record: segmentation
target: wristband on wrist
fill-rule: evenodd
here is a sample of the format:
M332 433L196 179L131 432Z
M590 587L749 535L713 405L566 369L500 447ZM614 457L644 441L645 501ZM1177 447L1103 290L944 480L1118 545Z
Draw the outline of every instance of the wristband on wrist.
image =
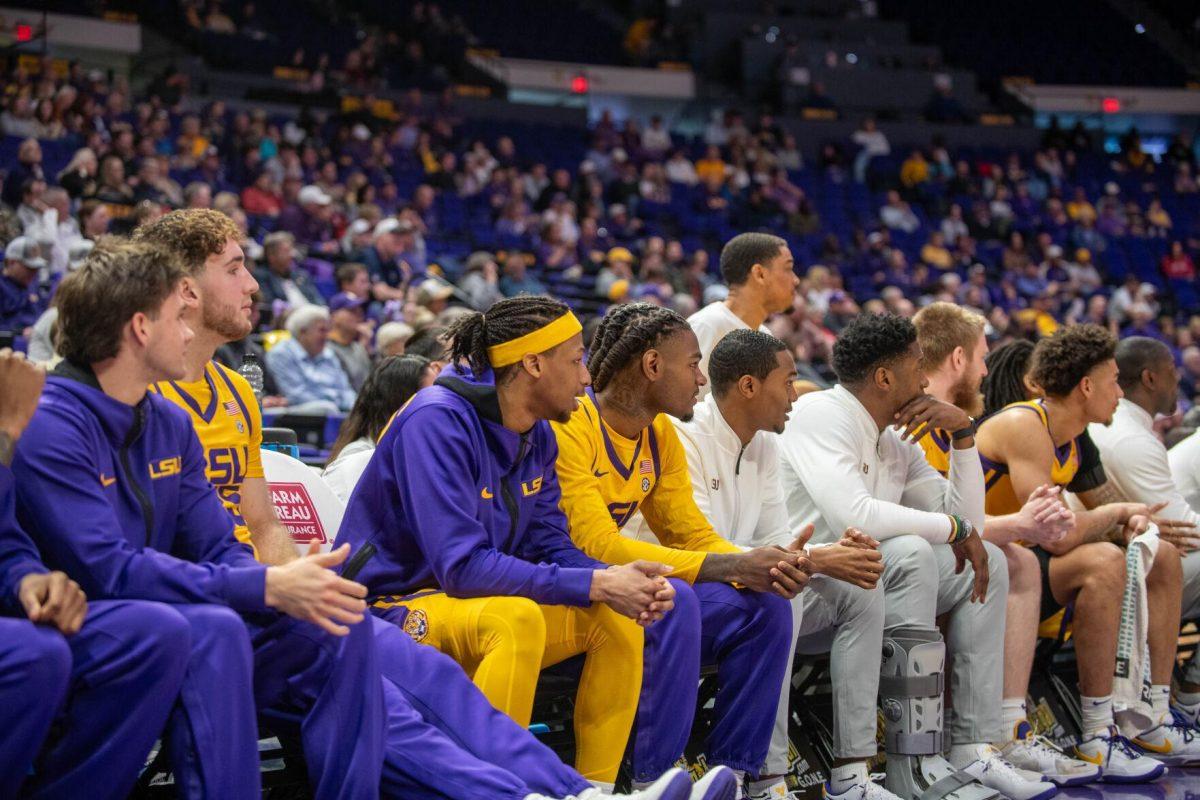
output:
M974 436L976 432L976 428L974 422L970 422L967 426L952 433L951 436L952 441L956 442Z
M951 534L948 543L953 544L959 543L966 539L974 532L972 524L965 518L959 515L952 514L949 516L952 526Z

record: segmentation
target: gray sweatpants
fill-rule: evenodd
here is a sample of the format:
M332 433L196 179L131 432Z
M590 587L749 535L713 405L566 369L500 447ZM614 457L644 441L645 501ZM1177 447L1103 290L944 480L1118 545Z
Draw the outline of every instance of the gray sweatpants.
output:
M1182 619L1200 621L1200 550L1184 555L1181 562L1183 575L1182 596ZM1184 668L1183 679L1191 683L1200 683L1200 647L1198 647Z
M881 588L871 591L822 575L816 575L800 595L793 599L793 655L797 652L808 655L830 652L832 676L834 755L839 758L868 758L876 753L876 701L884 619L884 597ZM774 730L763 774L784 774L788 769L788 734L792 665L789 659Z
M950 545L933 545L916 536L899 536L880 543L885 568L881 582L885 594L885 630L903 626L931 628L939 616L947 615L947 657L951 662L949 682L952 707L947 733L950 744L993 742L1001 738L1000 708L1003 682L1003 649L1008 581L1006 558L996 546L985 542L989 557L989 586L984 603L970 602L975 574L968 563L960 574L955 574L956 560Z

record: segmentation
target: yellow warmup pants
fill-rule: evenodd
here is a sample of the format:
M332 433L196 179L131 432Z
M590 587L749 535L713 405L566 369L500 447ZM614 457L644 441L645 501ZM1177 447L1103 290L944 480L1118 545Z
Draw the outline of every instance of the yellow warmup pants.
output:
M576 768L586 779L611 783L615 781L637 710L642 678L643 631L635 622L600 604L587 608L539 604L526 598L507 596L453 599L442 592L431 592L393 601L376 601L381 608L405 607L410 611L403 628L419 641L432 646L456 660L492 704L524 727L529 727L539 671L583 652L587 656L575 703Z

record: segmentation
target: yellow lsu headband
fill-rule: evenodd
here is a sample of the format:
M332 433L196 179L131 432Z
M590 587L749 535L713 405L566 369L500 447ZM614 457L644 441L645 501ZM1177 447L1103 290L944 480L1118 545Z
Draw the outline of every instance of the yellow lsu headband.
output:
M582 331L582 325L572 312L568 311L564 315L529 333L510 341L489 347L487 352L492 368L504 367L518 362L527 354L534 354L544 352L561 344Z

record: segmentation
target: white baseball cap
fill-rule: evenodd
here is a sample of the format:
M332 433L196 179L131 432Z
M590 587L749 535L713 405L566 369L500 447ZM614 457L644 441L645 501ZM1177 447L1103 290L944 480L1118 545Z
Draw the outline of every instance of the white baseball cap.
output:
M298 201L302 204L308 204L327 205L332 202L332 198L319 187L315 185L310 185L302 188L298 195Z

